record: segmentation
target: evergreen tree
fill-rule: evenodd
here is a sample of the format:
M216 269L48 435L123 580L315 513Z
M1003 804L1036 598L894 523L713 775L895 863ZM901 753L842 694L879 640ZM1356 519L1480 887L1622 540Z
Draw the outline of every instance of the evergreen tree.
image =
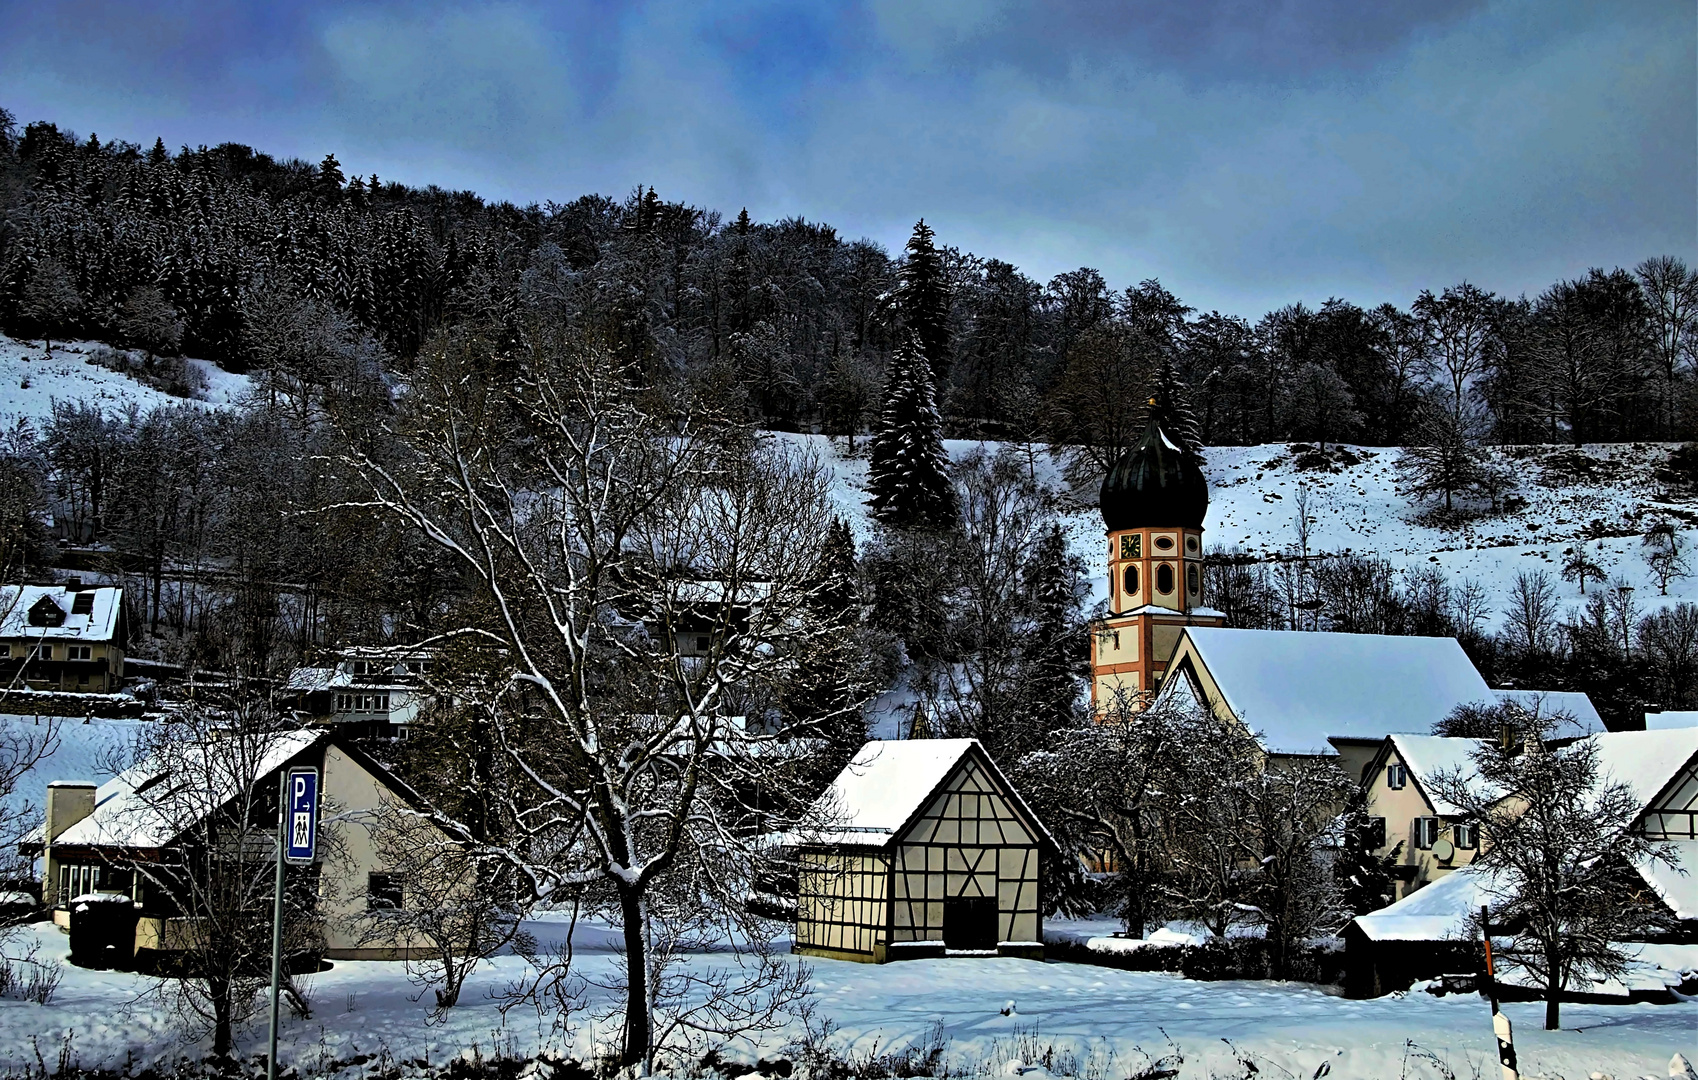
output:
M1052 732L1071 725L1079 711L1080 681L1088 660L1081 647L1085 641L1080 615L1080 569L1078 560L1068 552L1065 534L1058 522L1044 532L1025 572L1033 609L1033 626L1026 649L1026 681L1031 713L1039 728L1039 743Z
M1140 431L1153 419L1169 439L1187 453L1200 458L1202 449L1202 428L1191 406L1189 391L1172 360L1171 355L1164 354L1155 371L1151 395L1137 426Z
M867 740L867 730L863 709L870 687L867 650L859 632L862 623L854 539L847 523L838 517L832 521L818 551L805 612L808 622L826 631L804 634L796 678L791 681L782 706L794 726L805 727L838 750L831 767L834 771Z
M343 192L344 176L340 164L333 154L327 153L318 168L317 187L320 196L324 201L332 203L338 201Z
M1340 891L1340 904L1351 915L1361 915L1386 907L1395 899L1396 890L1392 872L1402 852L1403 842L1399 840L1385 856L1375 856L1374 851L1384 843L1385 819L1368 816L1365 790L1359 784L1346 803L1340 821L1343 841L1333 875Z
M896 298L902 332L917 339L919 349L929 365L931 378L937 386L946 383L950 365L949 296L942 258L934 243L934 234L922 218L916 225L906 248L906 258L899 271Z
M930 369L916 336L912 337L893 354L885 392L885 401L871 450L869 470L872 512L882 523L898 528L947 528L955 519L956 497L947 473L947 461L942 445L941 426Z

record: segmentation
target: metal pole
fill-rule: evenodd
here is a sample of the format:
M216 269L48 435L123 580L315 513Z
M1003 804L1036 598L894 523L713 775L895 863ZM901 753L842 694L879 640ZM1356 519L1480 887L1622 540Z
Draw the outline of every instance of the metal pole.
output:
M267 1080L275 1080L278 1034L279 1004L282 958L282 938L284 879L284 834L286 814L288 776L284 774L280 778L278 817L275 856L276 861L270 1002L269 1046L267 1061Z
M1495 969L1490 937L1489 914L1486 906L1481 907L1481 926L1485 952L1487 989L1491 1007L1494 1035L1498 1044L1500 1066L1503 1080L1518 1080L1518 1064L1513 1042L1512 1028L1507 1016L1500 1012L1495 981Z

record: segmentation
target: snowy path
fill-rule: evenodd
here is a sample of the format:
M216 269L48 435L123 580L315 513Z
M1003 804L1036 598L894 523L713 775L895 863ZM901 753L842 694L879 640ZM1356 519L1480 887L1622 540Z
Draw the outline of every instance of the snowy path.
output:
M1463 1078L1491 1062L1492 1046L1484 1003L1473 995L1437 999L1423 993L1363 1002L1333 997L1305 985L1237 982L1200 983L1172 975L1007 959L954 959L872 966L813 961L820 1015L835 1022L835 1040L861 1053L901 1046L940 1024L953 1054L988 1060L1005 1053L1017 1034L1036 1028L1040 1044L1052 1041L1084 1058L1093 1047L1114 1049L1119 1076L1131 1071L1141 1047L1153 1056L1167 1052L1169 1038L1186 1057L1185 1078L1240 1071L1225 1040L1259 1060L1262 1075L1310 1077L1326 1061L1334 1078L1401 1076L1407 1039L1432 1052ZM547 1046L582 1053L591 1031L581 1022L570 1045L550 1034L548 1019L523 1006L502 1018L491 996L524 971L523 961L508 955L490 963L469 981L461 1004L443 1024L425 1024L425 1009L399 963L342 963L312 978L313 1019L285 1024L283 1058L305 1065L387 1050L392 1058L441 1060L472 1047L525 1052ZM33 1063L36 1044L51 1063L67 1030L73 1033L73 1056L86 1065L143 1061L179 1053L174 1026L157 1001L144 995L153 981L138 976L67 968L66 979L49 1007L0 998L0 1069ZM1540 1031L1541 1004L1509 1005L1517 1030L1524 1076L1663 1076L1674 1052L1698 1057L1698 1005L1565 1006L1562 1032ZM607 973L615 961L609 946L586 938L579 943L583 971ZM67 939L43 923L32 929L45 948L64 956ZM250 1054L264 1042L262 1025L243 1032L241 1047ZM774 1033L760 1047L771 1052L791 1033ZM1430 1066L1410 1069L1408 1076L1437 1076ZM1012 999L1016 1015L999 1012Z

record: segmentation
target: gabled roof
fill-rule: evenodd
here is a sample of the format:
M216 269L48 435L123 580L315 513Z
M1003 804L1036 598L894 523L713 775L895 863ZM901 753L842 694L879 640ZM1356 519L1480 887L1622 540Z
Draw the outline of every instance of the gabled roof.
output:
M1235 717L1260 735L1264 747L1272 752L1303 753L1328 752L1327 736L1426 732L1458 705L1494 701L1492 692L1454 638L1236 629L1192 626L1184 631ZM1164 679L1163 696L1184 679Z
M244 775L214 757L205 743L175 747L125 771L97 788L95 810L87 817L69 827L52 840L54 845L156 849L167 845L241 793L243 785L261 780L327 736L324 730L295 730L248 737L266 740L253 746L251 757ZM210 778L211 790L188 791L182 784L205 784Z
M1460 774L1471 784L1479 779L1472 755L1485 740L1424 735L1393 734L1387 740L1407 767L1409 776L1438 816L1460 816L1464 811L1434 794L1433 778L1440 774Z
M1492 693L1498 701L1517 704L1530 712L1536 711L1541 718L1563 713L1574 718L1574 723L1563 725L1565 729L1555 732L1558 737L1605 732L1607 728L1588 695L1577 691L1548 691L1529 689L1494 689Z
M1605 733L1593 736L1598 748L1597 761L1600 777L1626 784L1639 802L1641 810L1647 808L1680 773L1698 752L1698 728Z
M814 813L821 823L819 830L801 837L805 843L870 847L883 847L899 838L966 758L973 757L993 776L1009 801L1053 850L1054 840L976 739L916 739L912 740L876 740L866 743L814 803Z
M1397 940L1430 941L1465 938L1470 932L1469 919L1494 900L1495 877L1477 867L1465 866L1443 876L1383 909L1356 917L1353 924L1371 941Z
M54 641L104 642L113 640L119 629L122 610L122 589L114 587L98 587L69 590L62 586L0 586L0 638ZM30 612L44 601L53 604L64 614L60 625L32 625ZM75 610L77 597L90 597L91 611L79 614Z

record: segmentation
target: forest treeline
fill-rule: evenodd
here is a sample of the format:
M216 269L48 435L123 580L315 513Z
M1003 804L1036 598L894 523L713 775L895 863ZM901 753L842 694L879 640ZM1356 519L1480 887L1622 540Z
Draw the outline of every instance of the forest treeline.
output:
M410 369L433 334L470 323L508 332L536 318L593 331L652 380L710 380L736 391L750 420L768 428L856 435L873 427L893 352L913 335L930 363L945 433L1088 444L1104 457L1136 436L1138 404L1165 381L1189 386L1203 444L1243 444L1297 439L1389 445L1691 438L1698 413L1693 367L1698 341L1698 274L1671 257L1650 258L1633 268L1593 269L1531 298L1498 296L1467 283L1435 283L1406 306L1295 302L1254 320L1190 307L1153 279L1116 289L1090 267L1035 281L1007 262L941 245L922 223L901 255L797 217L767 224L665 199L651 188L522 207L458 192L344 174L333 155L314 166L231 143L194 149L85 138L0 111L0 327L15 335L92 337L167 355L180 352L291 380L326 380Z

